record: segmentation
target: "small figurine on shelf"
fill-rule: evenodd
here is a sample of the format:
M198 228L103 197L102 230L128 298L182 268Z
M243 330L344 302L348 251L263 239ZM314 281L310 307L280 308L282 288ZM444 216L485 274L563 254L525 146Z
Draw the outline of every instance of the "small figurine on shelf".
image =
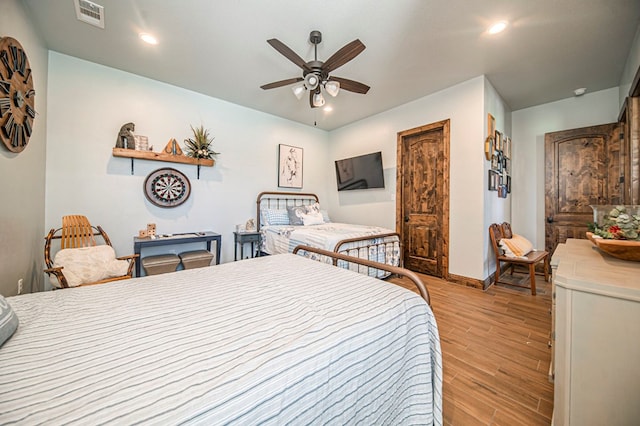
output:
M135 129L135 124L131 122L123 125L120 130L118 134L117 141L115 147L118 148L135 149L135 137L133 132Z
M180 147L177 141L173 138L169 140L169 141L165 147L164 150L165 153L173 155L183 155L182 149Z

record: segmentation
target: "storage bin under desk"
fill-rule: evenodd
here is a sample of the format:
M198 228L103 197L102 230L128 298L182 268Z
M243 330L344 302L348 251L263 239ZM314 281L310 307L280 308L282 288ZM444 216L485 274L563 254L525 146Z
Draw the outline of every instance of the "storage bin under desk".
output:
M221 244L221 235L214 232L205 232L201 233L195 233L177 234L167 237L156 237L155 239L134 237L134 253L145 257L150 255L173 254L177 255L182 252L193 250L201 249L204 242L207 251L214 253L214 260L215 264L220 264ZM142 271L141 262L136 262L136 276L140 278ZM216 243L215 251L212 251L211 245L212 241Z

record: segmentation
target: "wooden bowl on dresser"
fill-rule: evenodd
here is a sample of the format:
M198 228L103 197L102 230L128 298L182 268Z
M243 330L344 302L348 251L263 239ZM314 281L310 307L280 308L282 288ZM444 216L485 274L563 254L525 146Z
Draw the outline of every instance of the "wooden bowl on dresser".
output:
M636 261L640 262L640 241L606 239L595 236L590 232L586 232L586 236L591 242L603 252L619 259L631 261Z

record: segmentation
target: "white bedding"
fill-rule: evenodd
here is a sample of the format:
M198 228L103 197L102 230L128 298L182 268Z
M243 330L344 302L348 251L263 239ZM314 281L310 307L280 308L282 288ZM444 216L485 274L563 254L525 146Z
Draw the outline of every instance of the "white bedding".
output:
M220 424L442 424L442 378L440 346L436 322L428 305L416 294L391 284L289 253L100 285L18 296L7 299L21 320L18 330L0 349L0 423L30 424L122 424L139 423L166 424L187 423Z

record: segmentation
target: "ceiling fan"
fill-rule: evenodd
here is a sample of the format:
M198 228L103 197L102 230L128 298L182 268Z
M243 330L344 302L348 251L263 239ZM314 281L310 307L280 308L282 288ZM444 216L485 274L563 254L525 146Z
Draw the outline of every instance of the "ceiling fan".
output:
M296 96L301 99L305 92L309 90L309 101L311 108L321 107L325 102L321 89L322 88L332 96L336 96L341 88L355 93L366 94L371 87L359 82L330 75L331 72L353 59L365 49L365 45L358 39L351 42L341 48L324 62L317 60L317 46L322 40L322 35L320 31L311 31L309 39L314 46L314 60L306 62L292 50L283 43L275 38L266 41L280 53L303 70L302 77L291 78L263 85L262 89L266 90L297 83L292 89Z

